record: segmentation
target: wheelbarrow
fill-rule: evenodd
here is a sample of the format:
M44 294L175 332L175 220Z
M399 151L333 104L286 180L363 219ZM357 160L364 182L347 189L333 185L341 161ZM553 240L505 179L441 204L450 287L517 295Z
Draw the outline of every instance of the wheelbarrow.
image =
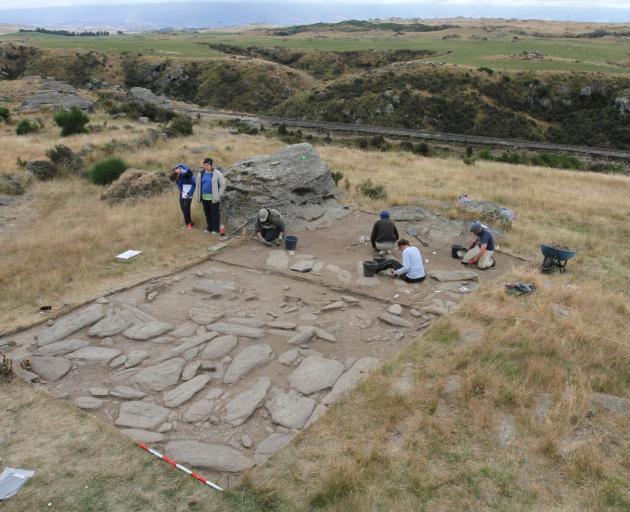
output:
M542 266L542 272L547 274L556 271L556 270L561 273L565 272L565 269L567 261L575 256L579 249L575 251L557 247L553 245L540 244L540 248L544 258Z

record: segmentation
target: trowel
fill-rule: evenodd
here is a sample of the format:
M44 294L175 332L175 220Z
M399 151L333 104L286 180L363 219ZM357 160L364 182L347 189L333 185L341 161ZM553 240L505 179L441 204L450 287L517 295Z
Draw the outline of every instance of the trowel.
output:
M421 239L417 236L417 230L414 228L411 227L406 229L406 232L410 235L417 239L424 247L427 247L429 244Z

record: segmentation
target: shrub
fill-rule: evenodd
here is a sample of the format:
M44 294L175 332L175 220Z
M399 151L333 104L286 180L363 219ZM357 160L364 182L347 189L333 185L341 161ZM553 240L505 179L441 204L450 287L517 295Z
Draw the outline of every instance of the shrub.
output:
M0 107L0 120L4 120L2 121L7 122L10 120L10 112L8 108L4 107Z
M387 150L389 148L389 144L386 140L382 135L374 135L369 141L369 146L373 148L379 149L383 151Z
M413 150L413 145L411 142L407 141L404 141L400 143L400 150L403 151L412 152Z
M486 160L490 161L494 160L494 158L490 150L486 149L483 149L479 151L477 155L478 159L482 160Z
M503 152L502 154L495 158L496 161L503 162L516 165L519 164L527 164L527 157L523 155L517 153Z
M424 156L428 156L430 149L427 143L423 142L413 145L412 152L416 154L419 154Z
M128 164L121 159L116 157L111 157L104 160L102 160L94 164L90 169L88 173L89 180L98 185L106 185L116 180L129 166Z
M277 131L278 135L287 135L288 132L285 124L282 124L278 127Z
M344 176L344 173L341 171L332 171L331 173L331 177L332 177L335 183L335 186L338 186L340 181Z
M47 160L34 160L36 161L31 161L26 164L26 170L30 172L36 179L44 181L53 179L58 175L58 170L56 166L51 161Z
M494 70L493 69L488 67L483 66L478 68L478 71L482 72L486 72L488 75L492 75L494 74Z
M605 163L598 162L590 165L589 170L596 172L607 173L623 173L624 169L623 165L618 164L609 162Z
M2 360L0 363L0 381L8 382L12 379L14 374L13 369L13 364L12 360L8 358L3 353Z
M25 185L28 184L28 179L26 173L19 173L12 175L0 174L0 194L7 195L21 195L25 193Z
M377 185L372 182L370 178L357 185L356 189L360 194L373 200L379 200L387 198L387 194L385 189L383 185Z
M571 155L548 153L540 153L532 157L531 161L533 165L543 166L557 168L581 170L584 166L582 161Z
M193 123L190 117L183 115L176 115L171 121L169 125L166 130L166 134L170 137L174 137L192 135L193 131Z
M87 133L85 125L89 122L89 118L83 111L74 106L71 110L67 111L66 110L58 112L54 117L54 122L62 129L61 136L67 136L76 134Z
M76 171L80 169L83 163L81 157L75 154L69 147L60 144L46 151L46 156L57 166L59 170Z
M39 131L40 125L36 121L32 121L28 119L22 119L18 124L16 128L16 135L25 135L31 133L35 133Z

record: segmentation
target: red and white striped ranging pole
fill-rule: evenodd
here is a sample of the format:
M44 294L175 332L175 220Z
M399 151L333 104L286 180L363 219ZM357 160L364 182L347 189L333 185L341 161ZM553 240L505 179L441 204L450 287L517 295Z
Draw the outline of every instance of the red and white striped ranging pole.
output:
M143 443L137 443L141 448L157 457L167 463L189 475L214 489L219 491L223 491L223 488L211 482L204 477L175 462L167 456L161 454L152 448Z

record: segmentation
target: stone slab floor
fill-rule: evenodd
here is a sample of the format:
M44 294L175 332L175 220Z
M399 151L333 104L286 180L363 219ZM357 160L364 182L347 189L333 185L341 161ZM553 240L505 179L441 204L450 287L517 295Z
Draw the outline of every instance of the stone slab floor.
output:
M360 235L368 235L373 217L355 211L328 229L300 233L297 252L254 245L254 241L227 248L213 259L178 274L102 298L74 312L9 337L17 344L9 353L24 378L108 422L134 439L155 445L180 462L201 468L224 485L229 483L229 475L263 463L320 416L374 368L397 353L436 317L456 307L458 298L480 286L474 274L458 276L464 268L446 254L450 240L431 241L431 247L422 249L430 268L453 271L445 281L428 280L423 284L410 286L386 277L362 278L358 264L372 255L369 247L359 242ZM312 270L306 274L289 270L294 264L312 263ZM509 263L505 262L480 282L499 276Z

